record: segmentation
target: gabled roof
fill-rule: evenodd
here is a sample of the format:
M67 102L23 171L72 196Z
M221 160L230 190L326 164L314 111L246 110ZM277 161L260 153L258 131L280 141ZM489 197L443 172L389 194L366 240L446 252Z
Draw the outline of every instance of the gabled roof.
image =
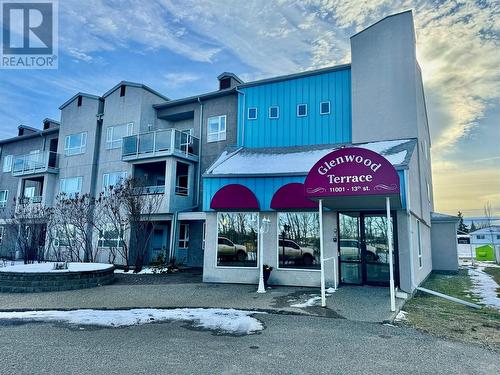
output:
M108 96L123 85L133 87L141 88L150 92L154 94L167 101L171 100L167 97L154 90L148 86L140 83L138 83L127 81L122 81L116 85L101 96L105 98Z
M500 233L500 226L498 225L492 225L492 226L479 229L475 231L468 233L471 234L479 234Z
M91 99L100 100L101 98L102 97L82 92L79 92L73 96L59 107L59 110L61 110L71 103L72 102L79 96L86 97Z
M6 139L0 140L0 145L11 143L33 138L47 135L60 132L59 131L59 127L55 127L44 130L33 128L34 132L20 136L17 136Z
M233 73L229 72L223 72L216 78L219 80L225 77L229 77L234 79L235 80L240 84L244 83L243 82L240 78Z
M412 154L416 144L416 139L404 139L356 144L314 145L291 147L263 148L240 148L233 152L225 151L205 173L203 177L216 177L223 176L228 177L245 176L286 175L305 176L318 160L334 150L347 146L354 146L369 149L382 155L397 169L407 169Z
M60 125L60 122L56 120L50 118L46 118L42 120L42 123L46 123L48 122L53 123L59 125Z

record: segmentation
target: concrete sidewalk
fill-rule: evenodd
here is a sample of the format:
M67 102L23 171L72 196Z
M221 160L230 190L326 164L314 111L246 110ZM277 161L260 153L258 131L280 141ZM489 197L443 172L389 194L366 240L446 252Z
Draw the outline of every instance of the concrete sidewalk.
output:
M211 307L257 310L281 313L301 314L337 318L344 318L357 321L376 322L392 321L394 314L389 311L389 292L387 288L367 287L341 287L334 293L327 297L327 308L321 308L319 298L320 288L274 287L264 294L257 294L255 285L184 283L172 283L157 285L125 285L119 283L96 288L58 292L15 294L0 293L0 310L72 309L82 308L105 309L146 308ZM295 304L303 305L298 308Z

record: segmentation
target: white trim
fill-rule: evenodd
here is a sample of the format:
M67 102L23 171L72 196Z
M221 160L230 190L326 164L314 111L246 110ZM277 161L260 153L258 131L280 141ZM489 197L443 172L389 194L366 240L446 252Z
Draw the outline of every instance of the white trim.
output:
M3 192L5 192L5 196L3 201L2 199L0 202L0 208L3 208L7 206L9 192L10 191L6 189L2 189L1 191L0 189L0 193Z
M190 228L189 223L180 223L179 226L178 244L178 248L181 249L188 249L189 247L189 236ZM184 225L184 236L182 239L180 235L181 233L181 229ZM184 246L181 246L181 242L185 243L184 244Z
M326 115L331 113L331 103L328 99L328 101L321 101L320 104L320 115ZM322 112L322 105L326 103L328 103L328 112Z
M76 133L65 136L64 147L64 155L66 156L70 156L83 154L86 152L87 140L87 131L83 131L85 132ZM69 147L69 140L74 136L81 136L80 143L80 145L75 147Z
M247 120L256 120L258 117L258 108L256 107L249 107L247 110ZM255 117L250 117L250 110L255 110Z
M118 124L109 126L106 128L106 132L105 147L108 150L121 148L123 143L123 137L118 139L113 138L114 134L116 128L122 127L126 127L126 133L125 137L133 135L133 129L134 125L133 121L128 123Z
M308 114L308 107L307 103L299 103L301 104L297 104L296 109L296 116L299 117L306 117ZM299 113L299 107L301 106L305 106L305 114L301 115Z
M421 240L421 221L418 219L416 219L417 225L417 256L418 260L419 270L423 268L423 254Z
M7 173L12 171L13 161L13 155L9 154L10 155L5 155L4 160L3 158L2 172Z
M178 215L178 219L181 220L192 220L190 221L197 220L206 220L206 213L204 212L180 212Z
M280 111L279 106L275 105L274 106L270 106L268 110L268 115L269 119L279 119L280 115ZM275 117L271 116L271 110L274 109L275 107L277 111L277 115Z
M207 143L210 143L222 141L226 140L227 124L227 116L225 115L216 115L218 116L214 116L208 117L207 122ZM218 122L218 131L216 132L210 132L210 128L209 125L211 120L212 120L217 118ZM221 130L221 119L224 118L224 130ZM210 136L216 136L217 139L214 139L210 140Z
M260 212L246 211L218 211L216 214L216 225L215 248L215 268L220 269L259 269L259 251L262 251L259 248L260 231L256 227L257 239L256 266L219 266L218 263L218 237L219 239L218 230L219 214L228 213L240 213L257 214L257 224L259 227L260 221Z

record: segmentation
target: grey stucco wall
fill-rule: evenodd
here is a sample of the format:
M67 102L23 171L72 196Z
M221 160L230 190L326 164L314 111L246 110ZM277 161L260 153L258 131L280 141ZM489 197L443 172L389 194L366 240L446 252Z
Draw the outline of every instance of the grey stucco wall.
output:
M457 222L433 222L431 232L432 258L432 264L433 270L440 271L447 271L456 272L458 268L457 240L456 236L457 226Z

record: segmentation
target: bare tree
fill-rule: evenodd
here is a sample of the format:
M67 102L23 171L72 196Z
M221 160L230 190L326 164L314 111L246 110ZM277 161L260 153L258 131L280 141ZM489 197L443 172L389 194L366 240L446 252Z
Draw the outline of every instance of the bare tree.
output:
M13 211L11 217L11 225L8 226L13 233L11 233L16 240L16 247L19 251L25 263L32 263L36 261L44 260L45 256L45 250L46 246L51 244L52 238L50 231L47 230L48 226L50 228L53 222L53 209L42 205L41 203L34 203L28 198L19 198L14 200Z
M146 185L146 181L138 178L127 178L119 184L109 189L103 198L106 215L109 222L119 234L127 231L129 236L129 243L123 240L122 247L117 249L123 257L128 268L130 258L134 257L134 272L140 272L144 264L150 244L150 240L154 229L154 216L159 212L163 198L163 194L159 194L155 191L150 191Z
M88 194L77 195L73 197L61 193L57 198L54 207L55 225L59 242L58 246L66 248L71 260L75 261L94 262L97 256L98 247L93 244L93 234L101 231L104 224L102 210L101 206L102 202L101 197L95 198Z

